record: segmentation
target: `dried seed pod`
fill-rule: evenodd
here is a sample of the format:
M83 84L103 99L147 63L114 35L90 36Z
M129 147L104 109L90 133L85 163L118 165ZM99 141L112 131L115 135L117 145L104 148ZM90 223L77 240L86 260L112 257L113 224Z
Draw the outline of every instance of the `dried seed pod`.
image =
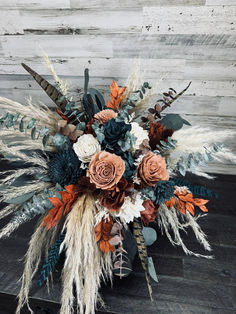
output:
M156 110L152 108L149 108L148 110L151 114L155 114Z

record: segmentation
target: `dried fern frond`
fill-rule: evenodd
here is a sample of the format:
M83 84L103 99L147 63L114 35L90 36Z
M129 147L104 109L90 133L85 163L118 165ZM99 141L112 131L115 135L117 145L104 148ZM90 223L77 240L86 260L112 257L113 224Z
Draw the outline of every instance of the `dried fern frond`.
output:
M18 305L16 310L16 314L20 314L22 308L26 303L31 313L33 313L29 305L29 292L32 280L38 269L42 255L44 252L48 253L48 251L55 239L61 227L58 225L48 231L46 228L42 228L41 225L44 218L40 218L37 226L35 231L30 240L29 247L25 257L25 265L23 274L21 278L21 282L22 282L20 291L18 295Z

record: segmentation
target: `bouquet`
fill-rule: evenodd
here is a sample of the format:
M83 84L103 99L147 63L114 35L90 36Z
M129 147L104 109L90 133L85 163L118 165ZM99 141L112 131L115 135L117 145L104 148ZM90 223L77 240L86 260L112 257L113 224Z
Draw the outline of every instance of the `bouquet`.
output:
M1 186L1 200L7 204L0 214L0 218L12 215L10 221L0 232L0 238L7 237L21 225L39 215L40 217L25 257L25 265L16 313L20 313L23 306L27 304L29 308L28 297L33 276L37 276L39 286L43 285L49 280L62 252L66 253L62 274L61 314L72 313L75 307L79 313L95 313L97 302L102 302L99 291L102 281L112 280L113 276L126 277L132 270L132 263L136 255L140 258L150 295L152 301L152 285L157 279L155 268L146 246L153 244L157 238L155 224L173 245L181 246L185 253L212 259L211 255L201 255L188 249L182 239L181 234L189 228L193 230L197 240L207 251L211 251L210 245L198 222L199 218L207 213L208 200L214 193L204 187L194 186L194 192L191 184L183 178L187 171L209 177L200 167L213 160L220 162L227 158L235 161L235 155L223 145L226 138L233 136L232 132L225 130L213 130L199 126L194 126L177 114L163 114L164 110L169 107L188 89L189 85L178 94L172 87L159 99L155 98L149 83L145 82L138 86L136 75L131 75L126 87L120 87L113 80L107 102L100 91L89 87L89 71L85 68L84 77L84 90L78 90L76 96L71 97L67 84L58 78L52 66L47 58L48 64L56 82L52 85L27 65L22 64L56 105L52 108L43 104L34 105L31 99L26 105L1 97L0 104L5 114L0 118L1 154L12 163L14 169L2 173Z

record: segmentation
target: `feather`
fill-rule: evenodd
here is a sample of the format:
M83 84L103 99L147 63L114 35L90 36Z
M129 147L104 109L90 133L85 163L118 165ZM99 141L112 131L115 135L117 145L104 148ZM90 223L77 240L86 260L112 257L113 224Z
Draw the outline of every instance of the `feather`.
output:
M152 289L150 281L150 276L148 270L148 259L147 250L144 238L142 232L142 225L140 221L136 218L134 218L133 225L133 231L134 237L136 241L138 249L139 257L141 261L142 266L145 272L146 279L148 287L151 300L153 303Z
M58 107L64 110L67 104L67 101L65 100L61 101L63 94L59 91L51 84L36 72L30 68L30 67L23 63L22 64L22 65L24 68L34 79L42 88L46 93Z

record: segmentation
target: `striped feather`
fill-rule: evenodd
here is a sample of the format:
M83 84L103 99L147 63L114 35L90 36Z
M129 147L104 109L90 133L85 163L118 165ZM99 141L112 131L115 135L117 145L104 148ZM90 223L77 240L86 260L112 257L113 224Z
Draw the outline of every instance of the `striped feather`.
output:
M150 281L150 277L148 269L148 259L147 250L145 242L142 231L142 225L140 221L136 218L135 217L133 224L133 234L137 244L138 249L139 257L141 261L142 266L145 272L146 279L148 287L151 300L153 303L152 289Z
M65 100L61 101L61 99L64 95L59 91L51 84L36 72L30 68L30 67L23 63L22 64L22 65L24 68L34 79L42 88L46 93L52 100L62 111L64 110L67 103L67 101Z

